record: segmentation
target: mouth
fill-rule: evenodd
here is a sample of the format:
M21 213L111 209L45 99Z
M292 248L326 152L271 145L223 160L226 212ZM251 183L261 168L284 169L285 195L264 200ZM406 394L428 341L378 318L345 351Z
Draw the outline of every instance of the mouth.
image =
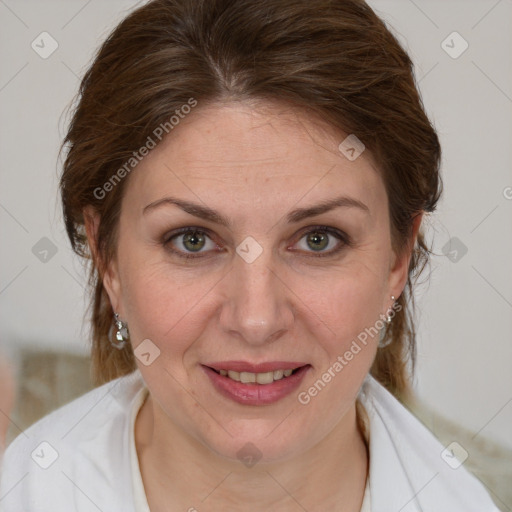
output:
M218 363L208 365L201 365L209 379L214 389L224 397L243 405L267 405L275 403L296 391L301 384L305 376L312 367L311 364L282 362L264 363L257 365L234 361L230 362Z

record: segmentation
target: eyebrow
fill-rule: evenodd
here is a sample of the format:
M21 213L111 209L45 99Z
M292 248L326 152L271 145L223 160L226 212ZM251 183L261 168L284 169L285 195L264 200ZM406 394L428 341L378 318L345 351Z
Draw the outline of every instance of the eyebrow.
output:
M367 205L355 198L344 196L340 196L332 199L323 201L315 205L308 207L295 209L286 215L286 219L288 223L296 223L307 218L319 215L339 207L357 208L367 213L371 212ZM231 224L230 220L218 212L206 206L172 197L166 197L148 204L143 210L143 214L165 205L175 205L187 213L192 215L224 226L229 228Z

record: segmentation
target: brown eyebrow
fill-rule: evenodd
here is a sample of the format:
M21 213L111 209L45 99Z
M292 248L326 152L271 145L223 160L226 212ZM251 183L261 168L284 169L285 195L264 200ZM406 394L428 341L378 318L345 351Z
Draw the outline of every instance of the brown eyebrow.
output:
M296 209L289 213L286 218L289 223L298 222L306 218L318 215L339 207L353 207L358 208L368 213L371 212L370 211L367 205L357 199L345 196L339 196L339 197L324 201L311 207L302 208Z
M286 220L290 223L296 223L304 219L322 214L338 207L355 207L369 213L369 207L357 199L345 196L340 196L320 203L310 207L295 209L286 215ZM171 204L177 206L187 213L192 215L224 226L229 228L231 224L230 220L218 212L208 207L195 203L171 197L166 197L149 204L143 210L143 215L149 211L164 205Z

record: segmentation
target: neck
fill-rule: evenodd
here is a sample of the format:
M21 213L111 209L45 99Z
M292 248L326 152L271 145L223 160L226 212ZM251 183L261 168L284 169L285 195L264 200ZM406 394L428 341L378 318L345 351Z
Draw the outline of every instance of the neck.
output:
M365 441L357 425L355 404L330 433L312 448L285 462L267 464L259 463L249 469L240 463L222 458L171 423L168 417L156 405L149 396L140 411L135 424L135 439L141 472L149 506L153 512L167 511L171 503L174 510L199 511L240 511L255 512L263 510L290 511L307 510L311 512L323 510L335 510L341 512L360 512L368 470L368 455Z

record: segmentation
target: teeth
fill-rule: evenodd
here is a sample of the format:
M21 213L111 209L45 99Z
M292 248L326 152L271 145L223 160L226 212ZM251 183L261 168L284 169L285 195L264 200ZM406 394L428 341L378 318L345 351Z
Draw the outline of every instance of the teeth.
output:
M284 374L284 370L277 370L273 372L273 379L275 380L279 380L283 378Z
M256 374L247 372L241 372L240 375L240 381L243 383L255 383L256 381Z
M254 374L256 382L260 384L269 384L273 382L274 380L274 372L270 372Z
M230 370L229 369L228 374L229 378L234 379L232 380L240 381L240 374L241 373Z
M288 369L284 370L280 369L275 371L260 373L242 372L238 372L230 370L219 370L220 375L229 377L233 380L243 383L248 383L269 384L275 381L280 380L285 377L289 377L292 373L294 369Z

